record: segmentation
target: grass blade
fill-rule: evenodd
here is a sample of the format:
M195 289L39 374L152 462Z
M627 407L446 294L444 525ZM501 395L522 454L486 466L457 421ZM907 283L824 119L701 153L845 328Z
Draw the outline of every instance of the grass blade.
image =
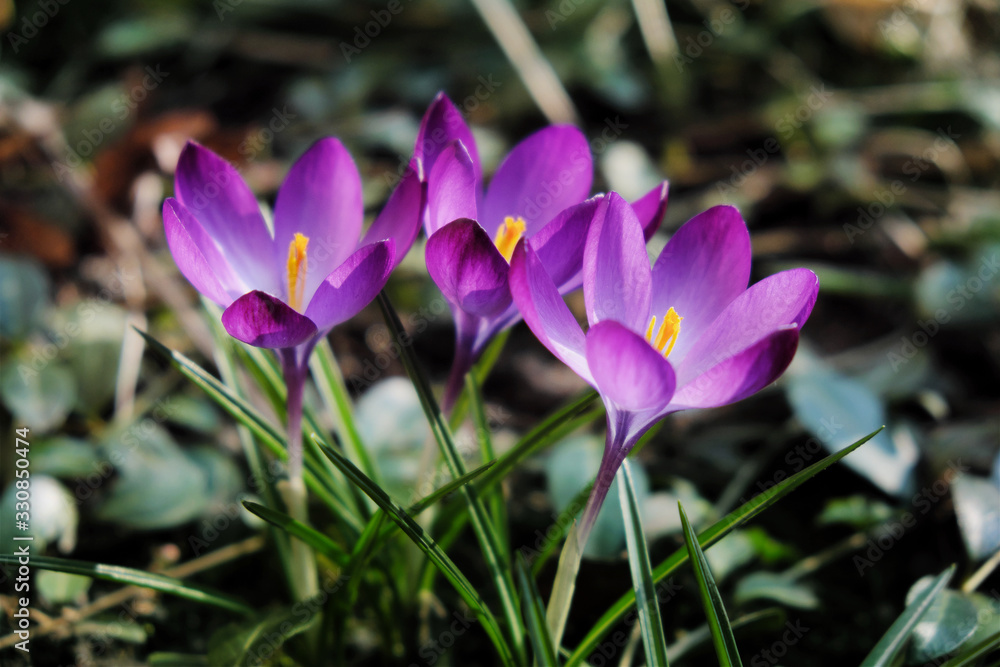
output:
M479 386L483 384L499 358L512 329L507 329L494 336L470 371ZM469 396L468 391L464 388L459 394L452 409L449 421L452 430L456 430L464 420L468 408Z
M765 510L799 486L829 467L868 441L883 430L883 426L845 448L823 459L777 484L733 511L701 533L699 540L700 545L705 549ZM618 600L597 622L571 654L566 663L567 667L578 665L593 651L604 637L629 611L635 603L635 594L630 590ZM689 558L685 549L679 549L655 568L653 572L654 581L658 583L675 572Z
M345 566L349 559L347 552L338 544L322 533L284 513L280 512L250 501L242 501L243 505L248 511L289 534L300 539L319 553L324 555L341 567Z
M495 618L470 582L443 550L423 530L405 511L394 503L385 492L344 456L327 447L322 447L324 452L344 475L378 505L427 556L449 581L473 612L481 619L484 628L496 647L504 664L511 665L516 664Z
M481 500L476 490L464 485L460 490L467 503L468 514L499 596L504 615L507 621L515 653L522 663L525 659L524 634L520 619L518 599L507 559L502 556L501 542L494 530ZM459 478L466 474L465 464L456 446L448 423L440 411L429 383L419 367L411 346L406 344L405 331L384 290L377 298L388 327L400 349L400 357L416 389L433 434L453 478Z
M968 667L973 664L979 659L1000 648L1000 631L987 637L983 640L956 655L939 667Z
M468 484L483 474L495 465L497 461L491 460L459 477L450 481L426 496L413 503L406 511L412 516L418 515L428 508L432 506L445 497L455 492L464 485Z
M273 454L283 459L287 459L287 451L281 431L243 399L237 395L228 387L184 355L168 348L147 333L136 329L138 333L145 339L151 350L160 355L209 396L215 402L241 424L245 426ZM309 489L335 511L342 520L359 534L363 526L356 515L322 482L323 476L317 475L315 465L307 460L303 476Z
M667 649L658 599L652 575L652 569L646 540L641 521L640 511L627 459L617 472L619 497L623 515L629 564L635 593L641 633L646 656L646 663L651 667L668 667Z
M952 565L933 580L929 586L916 596L886 632L862 663L860 667L882 667L892 664L893 660L904 647L911 633L923 615L931 605L939 592L943 590L954 574L956 566Z
M341 372L328 341L325 339L318 344L310 361L310 367L316 386L325 405L334 418L340 440L347 444L347 449L363 471L374 481L379 482L378 472L365 447L355 424L350 396Z
M474 373L468 373L466 377L466 391L469 396L476 435L483 461L490 461L496 458L490 434L490 428L480 387ZM506 507L501 488L497 488L483 495L488 503L492 520L493 529L499 540L502 555L509 555L509 537L507 529L508 525Z
M574 521L569 531L558 562L556 576L547 609L547 621L550 633L557 645L561 644L575 590L577 576L582 559L582 547L579 542L578 533L579 524Z
M703 607L706 615L719 664L724 667L742 666L731 625L719 591L704 553L699 544L698 539L680 503L678 507L682 524L686 546L695 574Z
M234 597L203 587L186 583L178 579L163 575L125 567L60 558L40 556L32 556L29 561L32 566L40 569L86 576L122 584L139 586L225 609L250 617L255 613L253 609ZM11 554L0 554L0 563L18 565L18 556Z
M554 667L559 664L548 628L544 604L523 555L518 552L515 566L521 590L521 596L525 620L529 638L533 647L535 664L541 667Z

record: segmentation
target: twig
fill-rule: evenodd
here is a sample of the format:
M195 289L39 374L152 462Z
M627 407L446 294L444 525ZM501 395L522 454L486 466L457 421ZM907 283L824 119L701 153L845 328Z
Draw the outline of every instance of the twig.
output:
M132 598L141 595L156 595L148 589L132 585L109 593L78 609L63 609L63 616L59 618L51 618L33 607L30 612L35 618L44 619L33 631L33 638L65 630L89 617L122 604ZM181 579L201 571L209 569L262 549L266 541L264 535L256 535L242 541L227 546L163 571L165 575ZM16 633L0 638L0 649L12 646L20 640Z
M570 123L579 124L577 112L568 94L551 65L546 59L521 18L508 0L471 0L474 5L542 112L551 123Z

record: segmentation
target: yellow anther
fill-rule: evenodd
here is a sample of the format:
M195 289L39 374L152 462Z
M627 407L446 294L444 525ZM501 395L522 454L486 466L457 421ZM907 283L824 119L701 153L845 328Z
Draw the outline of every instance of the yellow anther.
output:
M654 338L654 330L656 326L657 319L655 315L652 317L647 329L646 338L653 346L656 349L664 354L664 356L669 356L676 342L680 329L680 323L683 318L678 315L672 306L664 316L661 324Z
M511 216L507 216L498 228L495 237L494 242L499 251L507 261L509 263L517 243L525 232L526 226L524 219L519 216L515 218Z
M289 252L287 265L288 287L288 305L297 310L301 310L302 300L305 287L305 279L307 272L307 247L309 238L300 233L296 233L289 246Z

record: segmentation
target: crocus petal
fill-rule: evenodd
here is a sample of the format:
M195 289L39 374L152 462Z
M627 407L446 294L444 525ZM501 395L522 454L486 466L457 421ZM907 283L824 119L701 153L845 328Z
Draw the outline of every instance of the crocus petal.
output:
M618 322L606 320L593 325L586 334L586 357L597 388L602 397L609 399L618 407L626 411L656 410L665 407L670 401L675 389L675 373L669 362L642 337Z
M199 222L210 237L214 239L219 249L243 283L277 294L282 285L276 272L272 270L272 238L254 196L234 167L213 152L193 142L188 142L179 158L175 176L175 193L177 198Z
M475 141L460 112L443 92L437 95L423 117L417 137L414 150L414 157L421 160L424 169L430 170L437 159L451 141L458 140L464 145L471 159L476 184L482 183L482 175L478 152Z
M666 213L669 188L668 181L664 181L638 200L631 204L643 228L644 237L647 242L658 229Z
M250 345L267 348L290 348L305 342L317 333L317 327L309 318L299 313L279 299L266 293L256 290L242 296L235 301L224 311L221 320L228 333L235 338Z
M447 299L467 313L486 318L499 314L511 304L511 298L508 282L509 266L483 228L475 220L461 219L447 224L429 238L426 247L426 262L429 274Z
M166 241L176 264L181 272L199 292L221 306L226 307L247 290L235 275L227 260L222 255L214 242L186 208L174 198L168 198L163 204L163 218Z
M357 248L363 221L363 208L360 176L351 156L339 140L331 137L317 141L293 164L278 193L274 213L274 261L281 272L288 261L289 247L298 232L310 238L307 250L308 270L302 298L307 302L322 280Z
M326 277L317 289L306 310L306 315L315 322L320 331L325 331L355 315L370 302L384 286L394 265L394 241L390 239L363 246Z
M591 324L607 319L615 320L635 331L645 331L650 316L651 294L650 296L651 270L640 223L630 205L616 193L612 192L605 197L604 214L598 213L591 224L584 255L584 294L588 319Z
M582 282L582 265L588 230L595 217L601 210L601 203L604 197L599 196L567 209L562 212L529 239L529 243L538 255L552 280L563 293L579 287Z
M477 188L471 159L463 144L457 141L451 143L441 152L430 171L427 186L427 206L425 226L426 234L430 237L447 224L460 218L476 219L477 213L475 193Z
M506 216L522 217L526 224L526 235L532 236L561 211L586 199L592 183L592 160L588 144L583 134L575 126L549 126L534 133L516 145L499 166L488 188L479 220L491 231L501 224Z
M729 304L705 330L678 364L678 382L681 387L728 358L738 354L780 329L793 324L800 327L808 317L816 300L819 286L817 277L809 269L792 269L771 276L753 285Z
M364 237L361 245L368 245L377 241L391 239L395 242L394 266L400 263L412 245L419 231L424 202L425 189L420 180L418 170L411 170L399 183Z
M514 300L526 323L541 343L591 385L595 384L587 364L584 333L559 293L541 260L531 246L523 240L515 247L510 266L510 289Z
M678 229L661 253L653 267L652 314L661 317L672 307L683 319L679 337L672 353L679 359L697 340L700 333L715 320L727 305L746 290L750 275L751 251L749 234L745 223L736 208L729 206L716 206L694 217Z
M757 392L777 379L785 370L794 356L799 339L799 327L793 324L780 329L735 355L710 368L678 389L670 406L677 409L718 407L741 400Z

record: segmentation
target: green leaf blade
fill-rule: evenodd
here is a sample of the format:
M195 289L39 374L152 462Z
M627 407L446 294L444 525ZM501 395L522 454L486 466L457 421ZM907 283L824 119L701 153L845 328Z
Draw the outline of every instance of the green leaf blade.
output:
M255 611L243 602L229 595L204 587L186 583L178 579L164 575L120 566L44 556L31 556L30 561L31 566L40 569L80 575L127 585L133 585L218 607L244 615L252 615ZM18 565L18 556L10 554L0 554L0 563Z
M549 634L544 603L538 591L534 580L522 554L518 553L515 565L521 590L521 597L528 635L534 649L535 663L541 667L555 667L559 664L552 638Z
M894 659L903 649L908 639L923 615L931 605L939 593L943 590L954 574L956 566L952 565L933 580L929 586L916 596L886 632L862 663L860 667L885 667L891 664Z
M786 479L750 500L701 533L698 541L704 549L718 541L762 512L802 484L839 461L879 433L883 427L839 451L830 455ZM635 603L635 594L630 590L618 600L597 622L567 659L566 667L573 667L582 663L587 655L594 650L606 635L629 611ZM654 580L658 583L678 570L688 557L685 549L679 549L653 569Z
M708 620L713 642L720 665L727 667L742 667L732 628L719 591L704 553L699 544L698 539L680 503L678 503L685 541L690 560L693 566L703 606Z
M321 445L322 450L345 476L372 500L399 526L402 531L417 547L421 549L449 581L465 602L482 621L484 629L496 647L504 664L509 665L516 664L505 639L492 613L468 579L431 537L401 508L394 503L387 494L350 461L338 452Z
M620 504L625 521L625 532L628 557L636 599L641 633L646 655L646 663L652 667L665 667L669 665L666 642L656 589L653 578L647 543L642 526L639 506L628 462L626 459L617 473Z

